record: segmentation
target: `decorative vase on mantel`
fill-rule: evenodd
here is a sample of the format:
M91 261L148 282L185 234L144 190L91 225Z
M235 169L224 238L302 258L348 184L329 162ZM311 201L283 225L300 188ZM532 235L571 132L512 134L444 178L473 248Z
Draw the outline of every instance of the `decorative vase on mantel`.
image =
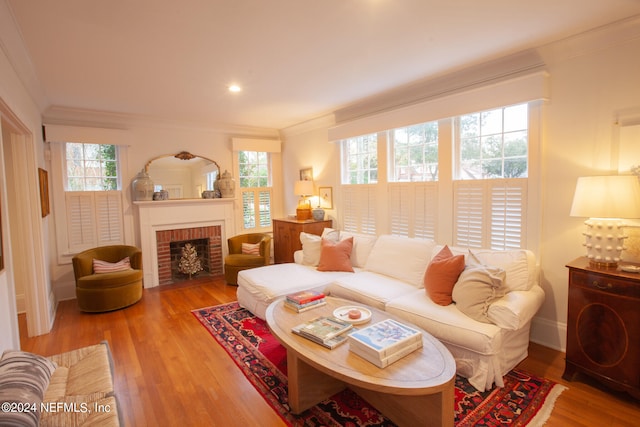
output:
M146 171L143 170L137 174L136 178L132 181L133 199L135 201L149 201L153 200L154 190L154 184Z
M222 199L223 198L233 198L235 195L235 182L232 177L231 172L230 174L226 169L225 172L221 174L218 184Z

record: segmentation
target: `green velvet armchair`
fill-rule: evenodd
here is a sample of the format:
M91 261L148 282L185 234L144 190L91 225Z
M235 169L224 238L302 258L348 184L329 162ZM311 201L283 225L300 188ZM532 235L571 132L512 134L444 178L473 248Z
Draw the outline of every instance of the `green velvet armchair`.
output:
M229 254L225 257L224 266L225 279L228 284L233 285L237 285L237 276L240 271L257 267L268 265L270 261L271 240L271 236L267 234L257 233L251 233L247 234L237 235L228 239L228 244ZM243 254L242 247L243 242L254 245L259 244L259 254Z
M142 253L140 249L133 246L117 245L99 247L87 250L74 256L72 260L76 284L76 293L79 309L86 312L102 312L116 310L132 305L142 298L143 286ZM94 259L111 263L117 263L125 258L129 256L131 269L102 273L94 272Z

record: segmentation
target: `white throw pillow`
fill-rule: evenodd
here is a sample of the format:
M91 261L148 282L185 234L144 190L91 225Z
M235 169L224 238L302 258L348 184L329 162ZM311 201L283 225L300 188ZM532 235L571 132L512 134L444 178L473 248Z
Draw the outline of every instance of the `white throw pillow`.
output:
M302 264L305 265L316 266L319 264L321 251L321 242L322 238L336 242L340 239L340 232L331 228L325 228L321 236L316 235L304 232L300 232L300 241L302 245L303 257Z
M428 264L432 256L432 252L435 244L432 240L420 239L388 235L382 235L377 239L365 264L365 270L389 276L401 280L418 288L424 288L423 278Z
M341 231L340 234L340 240L344 240L350 237L354 237L353 248L351 254L351 260L353 267L363 268L377 239L377 236Z

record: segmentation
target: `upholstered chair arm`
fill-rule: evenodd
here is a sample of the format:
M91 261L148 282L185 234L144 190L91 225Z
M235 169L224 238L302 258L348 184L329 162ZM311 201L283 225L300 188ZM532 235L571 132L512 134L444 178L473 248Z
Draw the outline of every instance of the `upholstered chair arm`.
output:
M142 270L142 254L141 250L135 247L132 247L132 250L125 256L129 256L130 260L130 264L132 268L138 270Z
M228 244L229 254L241 254L242 252L242 243L247 243L248 241L247 237L244 235L238 235L228 239Z
M268 265L269 263L270 258L271 238L270 236L266 236L261 240L260 245L260 254L264 259L264 265Z
M72 262L73 266L74 274L76 281L82 277L87 276L93 274L93 261L92 261L94 257L92 253L86 253L82 253L77 255L72 258Z

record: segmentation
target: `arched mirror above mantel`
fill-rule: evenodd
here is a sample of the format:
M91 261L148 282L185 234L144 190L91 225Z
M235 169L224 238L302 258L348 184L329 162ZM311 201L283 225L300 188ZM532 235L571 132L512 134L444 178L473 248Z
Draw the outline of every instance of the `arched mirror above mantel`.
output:
M155 191L167 191L169 200L202 198L204 191L214 191L215 182L220 178L220 169L218 164L213 160L203 156L195 155L185 151L175 154L161 155L148 161L144 168L153 182ZM208 194L213 196L213 192Z

